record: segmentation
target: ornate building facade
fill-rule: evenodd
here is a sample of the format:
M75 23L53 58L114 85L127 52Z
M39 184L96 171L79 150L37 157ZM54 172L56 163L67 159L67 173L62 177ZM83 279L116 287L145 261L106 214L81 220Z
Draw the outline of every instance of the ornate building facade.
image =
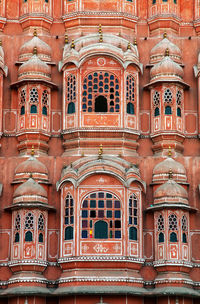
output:
M196 0L40 0L0 0L0 237L0 304L101 304L196 304L200 302L200 69L200 2Z

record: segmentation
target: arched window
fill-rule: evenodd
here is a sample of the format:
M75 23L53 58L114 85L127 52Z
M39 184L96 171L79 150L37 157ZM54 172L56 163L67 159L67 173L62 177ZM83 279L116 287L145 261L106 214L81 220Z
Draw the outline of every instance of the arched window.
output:
M152 4L156 4L156 0L152 0Z
M183 243L187 243L187 238L186 233L183 233L182 236L182 241Z
M71 74L66 77L66 100L67 114L71 114L75 113L75 109L76 95L76 76L72 74Z
M45 106L43 106L42 110L42 114L46 116L47 116L47 107Z
M90 74L85 77L83 81L82 100L82 112L107 112L111 113L120 111L120 90L119 81L117 77L113 73L102 71L98 71Z
M42 215L41 213L38 219L38 234L39 232L38 241L39 243L43 243L44 237L44 225L45 225L43 213Z
M165 114L167 115L171 115L172 113L171 106L166 106L165 109Z
M130 227L129 230L129 240L137 241L138 239L137 232L137 228L135 227Z
M31 105L30 112L32 114L36 114L37 112L37 106L35 105Z
M107 239L108 237L108 223L105 221L100 220L98 221L94 224L94 238L97 239Z
M21 106L20 113L20 115L24 115L25 113L25 106Z
M173 232L171 233L170 234L170 242L177 242L178 241L177 238L177 233Z
M75 106L74 102L70 102L68 105L67 112L67 114L71 114L75 113Z
M135 114L135 104L134 106L135 100L135 77L134 79L133 75L128 75L126 79L126 95L127 109L127 113L132 115Z
M44 239L42 238L44 238L43 233L39 233L38 241L39 243L43 243Z
M73 238L73 234L74 216L74 201L72 196L68 192L68 194L65 201L65 231L64 240L72 240Z
M26 214L25 223L24 229L25 231L25 242L31 242L33 241L33 237L34 223L34 217L32 213L30 212Z
M82 230L81 233L81 238L84 239L94 238L97 239L120 239L122 234L121 231L121 204L118 198L114 195L110 193L101 191L103 192L95 192L88 195L83 201L81 211L81 226Z
M129 232L129 240L132 240L137 241L138 239L138 234L137 236L138 228L138 200L135 194L132 194L129 198Z
M169 238L170 242L176 242L178 241L177 238L178 225L177 220L177 216L175 214L171 214L168 218L169 230Z
M179 106L177 109L177 116L180 117L181 117L181 108Z
M71 226L67 226L65 229L65 240L73 240L73 227Z
M20 237L19 232L16 232L15 237L14 243L15 242L16 243L20 241Z
M33 235L31 231L27 231L26 233L25 231L25 242L32 242L33 240Z
M159 243L163 243L164 241L164 234L165 233L161 232L160 231L158 241Z
M130 114L135 114L134 107L134 106L130 101L127 105L127 113Z
M156 106L154 113L155 118L156 117L160 115L160 109L157 107Z
M95 112L107 112L108 109L107 100L104 96L98 96L95 100Z

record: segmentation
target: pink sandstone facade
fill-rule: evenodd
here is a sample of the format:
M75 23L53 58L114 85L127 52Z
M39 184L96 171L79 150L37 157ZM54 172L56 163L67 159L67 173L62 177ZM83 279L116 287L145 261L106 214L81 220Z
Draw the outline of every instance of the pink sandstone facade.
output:
M0 0L0 234L0 304L119 304L200 304L200 67L200 0Z

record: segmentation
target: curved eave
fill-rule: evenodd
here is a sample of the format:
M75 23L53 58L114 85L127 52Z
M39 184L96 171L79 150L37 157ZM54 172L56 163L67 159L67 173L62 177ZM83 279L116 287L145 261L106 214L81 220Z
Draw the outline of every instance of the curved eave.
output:
M144 192L146 191L146 186L145 182L141 181L141 179L135 175L135 176L130 177L127 179L123 178L120 174L117 173L112 171L111 169L109 170L101 170L99 169L97 170L94 169L88 172L87 172L76 179L76 178L68 176L64 177L59 181L58 181L56 185L57 191L59 191L64 184L68 182L71 182L74 186L76 188L87 178L95 174L104 174L108 175L113 176L122 183L125 187L129 188L132 182L137 182L141 185Z
M151 206L146 208L145 212L154 212L158 210L167 209L180 209L185 210L191 212L197 212L198 210L197 208L193 207L190 206L186 204L182 204L177 202L178 203L172 203L174 204L168 203L164 203L152 205Z
M46 80L38 79L24 79L19 81L18 81L11 84L10 87L10 88L15 89L17 89L22 86L28 83L40 83L45 85L54 90L58 90L58 86L54 83Z
M155 85L159 85L163 83L176 83L180 85L185 89L188 90L190 87L191 86L183 81L179 80L167 79L167 78L163 80L156 80L151 82L144 86L144 89L149 89L149 90L153 88Z
M4 208L5 211L10 211L17 210L23 208L33 208L33 209L37 208L43 210L54 211L55 213L56 209L56 208L47 204L42 203L38 202L30 202L32 203L24 202L20 202L15 204L14 204Z

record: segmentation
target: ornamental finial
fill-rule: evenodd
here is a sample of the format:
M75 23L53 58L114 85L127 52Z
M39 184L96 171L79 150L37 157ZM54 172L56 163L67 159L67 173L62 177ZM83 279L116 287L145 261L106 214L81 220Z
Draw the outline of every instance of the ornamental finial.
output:
M131 49L131 45L129 41L127 47L127 50L130 50Z
M172 155L171 146L169 146L168 152L168 156L171 157Z
M31 154L31 156L34 156L35 155L34 146L35 145L32 145Z
M165 32L164 31L163 38L167 38L167 33Z
M71 44L71 49L75 49L75 45L74 40L73 38Z
M37 55L37 47L34 47L33 50L33 55Z
M102 32L102 26L103 25L99 24L99 28L98 31L100 35Z
M100 160L102 158L103 150L103 145L101 144L99 148L98 157Z
M37 37L37 29L35 27L33 34L34 37Z
M134 41L134 45L137 46L137 39L135 37Z
M169 56L169 50L168 47L165 51L165 56Z
M172 179L173 177L173 172L171 168L169 170L169 179Z
M69 40L68 39L68 35L69 34L65 33L65 44L68 44Z

